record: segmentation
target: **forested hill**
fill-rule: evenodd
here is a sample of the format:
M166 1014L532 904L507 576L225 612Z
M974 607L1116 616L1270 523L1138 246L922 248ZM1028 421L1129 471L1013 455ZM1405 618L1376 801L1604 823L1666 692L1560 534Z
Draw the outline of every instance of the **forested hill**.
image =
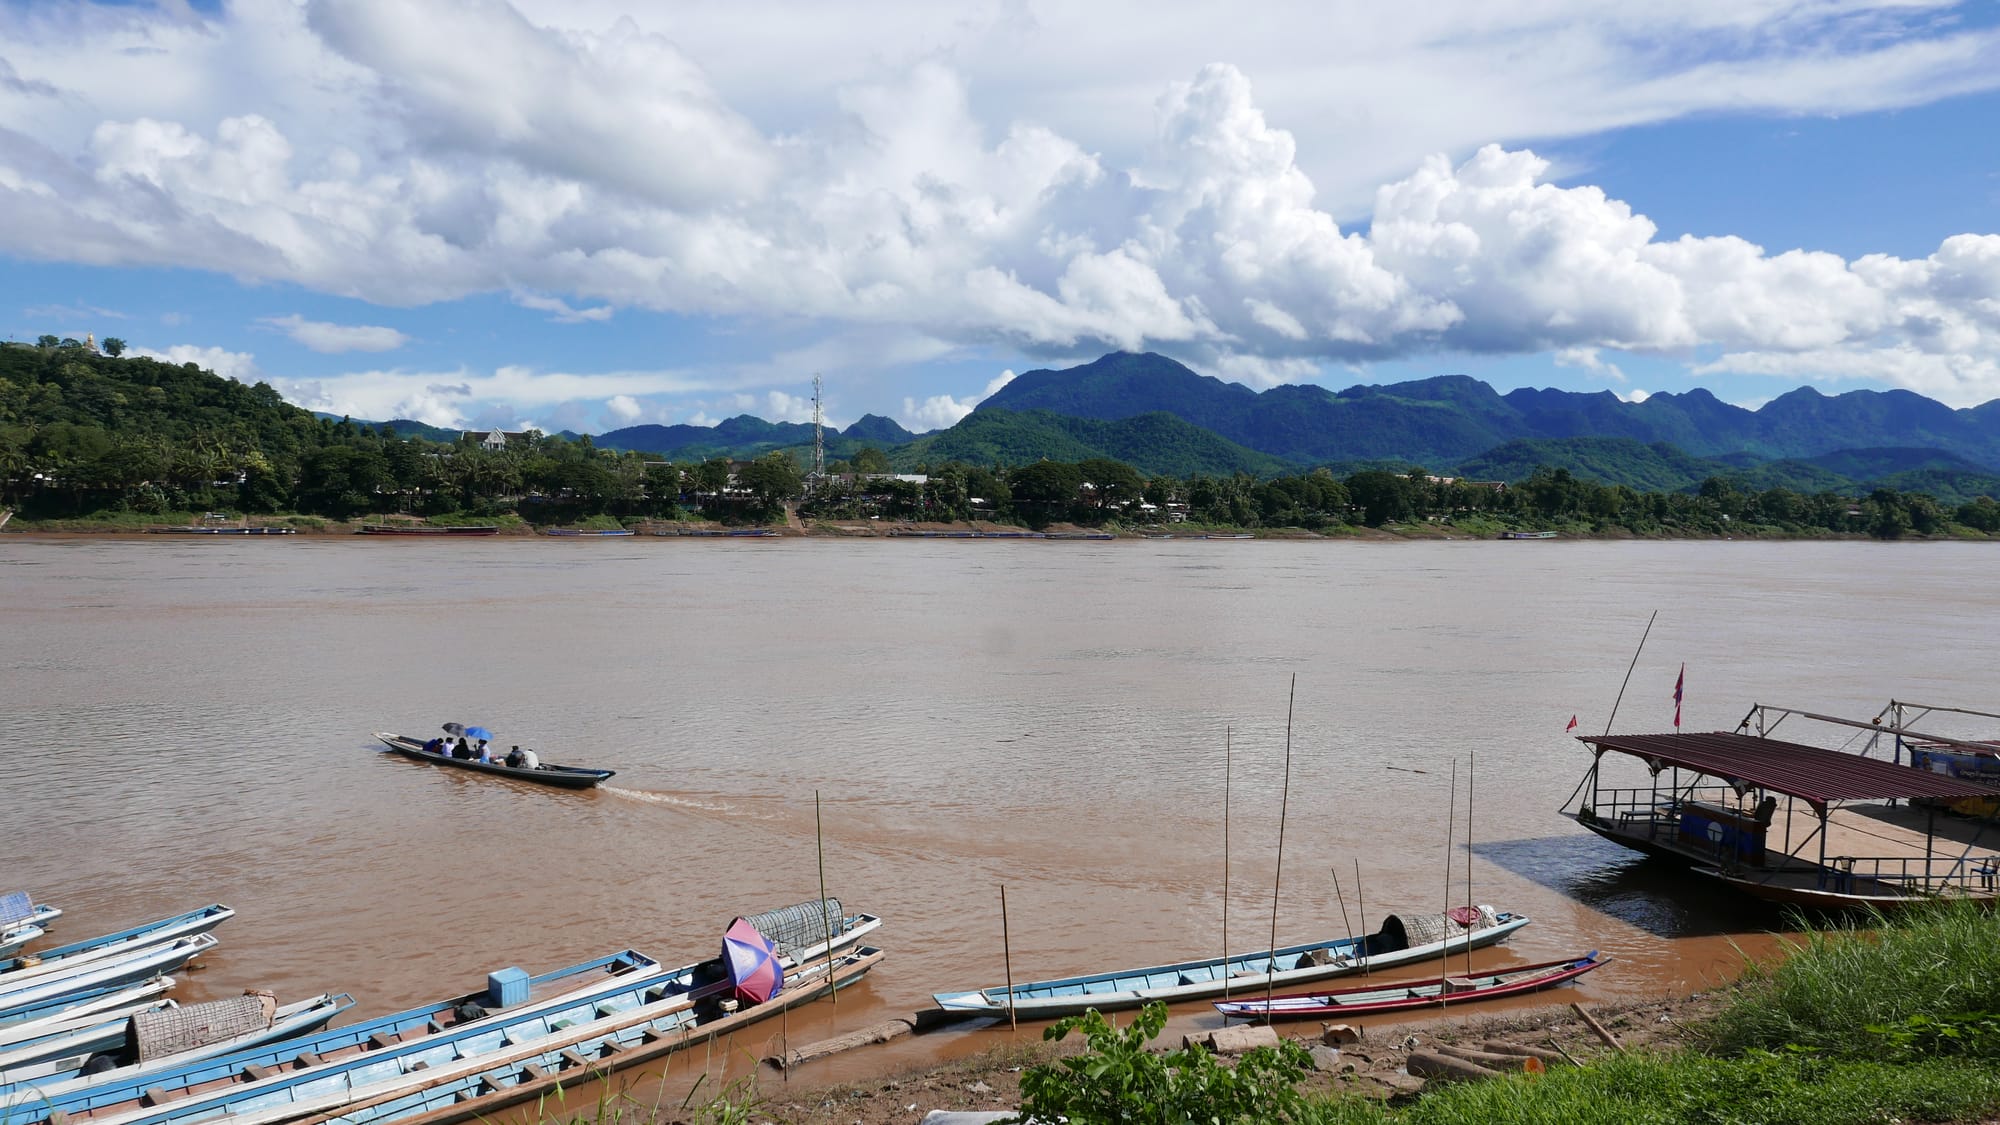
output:
M1647 444L1664 442L1698 458L1750 453L1761 460L1814 457L1851 449L1916 448L1940 451L1990 469L2000 469L2000 402L1960 411L1907 391L1857 390L1829 397L1807 386L1789 392L1753 411L1721 402L1705 390L1656 394L1640 402L1624 402L1612 394L1524 388L1501 394L1482 382L1459 375L1333 391L1309 385L1281 385L1260 393L1198 374L1172 359L1153 354L1115 353L1072 369L1027 371L980 404L978 410L1048 411L1108 421L1162 411L1242 446L1295 463L1308 464L1394 458L1431 465L1451 464L1517 440L1616 437Z

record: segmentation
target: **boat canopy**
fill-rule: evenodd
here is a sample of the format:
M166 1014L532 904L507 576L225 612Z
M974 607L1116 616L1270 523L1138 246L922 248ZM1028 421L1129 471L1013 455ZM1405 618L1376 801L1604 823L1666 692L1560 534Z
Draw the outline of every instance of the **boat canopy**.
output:
M1655 772L1670 766L1719 778L1741 792L1756 788L1804 800L1823 813L1830 802L1903 799L1957 799L1971 797L2000 797L1998 788L1882 760L1791 742L1743 734L1719 732L1679 734L1578 736L1598 754L1613 750L1642 759Z

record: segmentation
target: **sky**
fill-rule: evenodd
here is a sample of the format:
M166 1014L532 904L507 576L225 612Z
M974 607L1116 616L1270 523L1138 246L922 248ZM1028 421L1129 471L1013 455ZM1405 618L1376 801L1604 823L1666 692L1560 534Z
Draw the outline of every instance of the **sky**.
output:
M2000 397L2000 6L1981 0L1687 0L1661 5L1569 0L1254 3L825 0L426 0L101 3L0 1L0 337L119 337L135 351L271 384L297 405L365 419L596 433L639 423L711 424L735 414L809 421L816 374L831 425L878 413L919 431L950 425L1019 372L1145 349L1258 390L1291 381L1337 388L1463 372L1491 383L1645 395L1700 387L1752 408L1790 389L1909 389L1961 408Z

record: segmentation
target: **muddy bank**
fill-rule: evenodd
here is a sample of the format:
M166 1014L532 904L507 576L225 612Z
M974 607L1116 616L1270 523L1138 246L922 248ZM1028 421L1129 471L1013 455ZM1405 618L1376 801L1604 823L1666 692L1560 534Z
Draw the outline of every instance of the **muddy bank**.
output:
M1081 1049L1077 1036L1058 1044L1042 1043L999 1049L944 1065L898 1071L870 1081L809 1088L807 1074L789 1081L769 1068L758 1073L756 1118L792 1125L911 1125L931 1110L1007 1111L1018 1107L1021 1072L1036 1062ZM1404 1072L1409 1055L1445 1044L1477 1050L1490 1040L1555 1052L1585 1062L1613 1051L1566 1002L1530 1010L1371 1026L1300 1087L1314 1094L1338 1092L1383 1099L1413 1096L1424 1082ZM1587 1006L1585 1010L1627 1050L1660 1050L1690 1044L1692 1027L1721 1009L1728 993L1720 990L1693 995ZM1321 1024L1307 1021L1280 1027L1281 1034L1309 1046L1320 1042ZM661 1121L693 1121L692 1115L665 1114Z

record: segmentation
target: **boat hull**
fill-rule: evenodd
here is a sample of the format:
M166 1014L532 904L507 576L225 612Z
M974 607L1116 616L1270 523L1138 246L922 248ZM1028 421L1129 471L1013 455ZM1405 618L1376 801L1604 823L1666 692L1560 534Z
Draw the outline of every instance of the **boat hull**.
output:
M485 537L498 535L499 529L497 525L458 526L454 527L404 527L377 525L364 525L357 530L359 534L379 536L426 537Z
M1869 910L1891 913L1913 906L1939 902L1947 896L1916 891L1867 878L1845 878L1834 872L1786 873L1756 876L1726 872L1713 868L1696 868L1695 874L1719 880L1742 892L1771 903L1823 913ZM1950 895L1990 906L2000 902L2000 892L1985 890Z
M1593 952L1583 957L1518 967L1504 971L1418 981L1403 981L1370 988L1299 994L1218 1003L1214 1005L1225 1017L1262 1021L1353 1016L1411 1010L1431 1010L1540 991L1567 983L1597 968L1610 959Z
M1216 999L1229 992L1291 987L1352 974L1413 964L1499 943L1530 922L1527 917L1505 912L1492 914L1495 923L1442 939L1386 950L1378 947L1383 934L1307 944L1221 959L1189 962L1024 984L1009 990L1003 987L970 992L933 994L940 1011L955 1016L1004 1015L1030 1019L1060 1018L1092 1009L1107 1011L1136 1007L1155 1001L1175 1003ZM1294 967L1272 969L1289 961Z
M374 735L392 750L407 757L431 764L448 766L557 788L572 789L591 788L615 775L616 771L545 763L537 768L513 767L500 763L479 762L475 759L460 759L424 749L424 741L396 734L378 732Z

